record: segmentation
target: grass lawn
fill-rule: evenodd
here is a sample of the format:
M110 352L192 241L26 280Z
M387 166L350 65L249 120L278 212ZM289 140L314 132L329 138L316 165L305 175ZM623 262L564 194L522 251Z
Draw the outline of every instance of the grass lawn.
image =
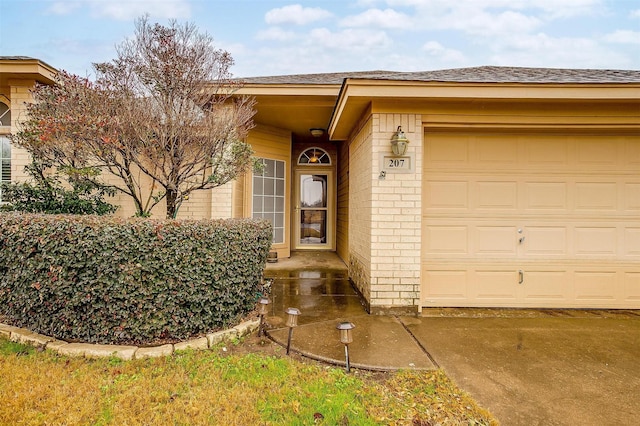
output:
M207 351L186 351L164 358L135 360L71 358L11 342L0 336L0 425L276 425L483 425L498 424L491 415L451 382L442 371L404 371L396 373L377 373L354 370L348 375L344 370L305 360L296 356L287 357L279 346L253 335L239 342Z

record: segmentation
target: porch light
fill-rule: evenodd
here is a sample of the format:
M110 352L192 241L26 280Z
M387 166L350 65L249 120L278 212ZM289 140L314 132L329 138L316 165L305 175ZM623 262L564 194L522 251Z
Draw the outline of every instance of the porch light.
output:
M314 148L312 157L309 158L309 163L313 163L314 164L319 162L319 158L317 157L315 149Z
M316 138L317 138L321 137L324 133L324 129L320 128L312 128L310 129L309 129L312 136Z
M298 316L302 313L296 308L291 307L286 309L285 313L287 314L286 325L289 329L287 345L286 354L289 355L290 351L290 347L292 336L294 326L295 328L298 324Z
M355 328L355 325L349 322L342 322L338 324L337 328L340 332L340 340L345 346L346 370L347 373L350 372L350 363L348 345L353 342L352 330Z
M264 332L264 318L268 313L268 306L270 302L269 298L265 297L261 297L258 302L258 312L260 319L259 327L258 332L258 336L260 336L265 333Z
M391 139L391 143L393 155L400 156L404 155L407 149L409 141L406 137L400 126L398 126L397 131L393 135Z

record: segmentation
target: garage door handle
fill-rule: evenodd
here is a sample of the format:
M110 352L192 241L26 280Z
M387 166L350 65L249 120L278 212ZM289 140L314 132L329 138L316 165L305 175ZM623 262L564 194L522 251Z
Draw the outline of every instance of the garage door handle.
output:
M519 279L519 284L523 284L524 280L524 272L521 270L518 271Z

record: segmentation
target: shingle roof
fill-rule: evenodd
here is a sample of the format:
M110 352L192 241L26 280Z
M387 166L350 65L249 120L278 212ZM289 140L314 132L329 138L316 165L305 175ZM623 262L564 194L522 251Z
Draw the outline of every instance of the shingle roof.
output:
M0 54L0 60L36 60L35 58L26 56L1 56Z
M242 79L247 84L341 84L344 79L367 79L399 81L442 82L473 83L640 83L640 71L636 70L577 69L508 67L493 66L475 67L416 72L377 71L361 72L317 74L306 74L248 78Z
M341 85L345 78L359 78L372 79L384 78L388 76L401 73L389 71L381 71L376 71L352 72L333 73L303 74L274 76L238 78L246 84L279 84L328 85Z

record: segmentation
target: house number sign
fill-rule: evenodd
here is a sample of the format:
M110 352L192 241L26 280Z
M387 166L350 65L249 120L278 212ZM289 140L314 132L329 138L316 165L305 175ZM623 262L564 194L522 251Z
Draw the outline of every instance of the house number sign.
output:
M406 173L413 172L413 158L411 155L405 156L396 156L384 154L381 157L381 169L387 173Z

